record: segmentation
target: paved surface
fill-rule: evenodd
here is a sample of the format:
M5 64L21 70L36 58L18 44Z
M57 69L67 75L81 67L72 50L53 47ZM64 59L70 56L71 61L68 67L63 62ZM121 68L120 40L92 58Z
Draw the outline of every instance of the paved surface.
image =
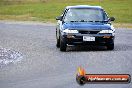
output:
M23 58L21 62L13 64L10 64L2 68L0 68L0 88L132 88L132 83L128 84L89 84L82 86L80 86L76 83L75 78L76 71L78 66L81 66L85 68L87 72L88 73L99 74L97 73L108 74L113 73L113 74L117 73L121 73L125 74L126 73L132 75L132 30L130 29L121 28L116 30L115 48L116 49L112 51L108 51L104 49L88 48L87 50L86 48L82 49L73 47L73 49L70 48L68 52L61 52L56 48L55 43L56 43L55 36L55 26L51 25L35 24L24 24L5 22L0 22L0 47L15 50L20 52L23 54Z

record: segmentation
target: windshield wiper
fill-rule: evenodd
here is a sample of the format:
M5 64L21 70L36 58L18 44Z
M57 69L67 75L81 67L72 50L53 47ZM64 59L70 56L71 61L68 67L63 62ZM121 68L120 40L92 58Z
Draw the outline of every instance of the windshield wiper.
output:
M103 21L94 21L97 22L103 22L101 23L105 22L104 23L109 21L105 20Z
M88 21L82 20L79 22L94 22L92 21Z
M93 21L88 21L83 20L79 21L69 21L72 22L95 22Z
M93 21L85 21L88 22L95 22Z
M80 22L78 21L69 21L72 22Z
M107 21L88 21L83 20L79 21L69 21L72 22L109 22Z

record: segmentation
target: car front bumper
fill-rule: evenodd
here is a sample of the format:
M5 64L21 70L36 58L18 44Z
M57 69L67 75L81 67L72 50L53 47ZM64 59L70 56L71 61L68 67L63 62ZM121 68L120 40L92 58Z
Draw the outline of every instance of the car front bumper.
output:
M66 34L64 35L63 36L64 41L66 41L66 44L71 45L100 45L113 44L114 42L114 38L116 37L111 34L96 34L92 35L86 34ZM95 37L95 41L85 41L83 40L83 36Z

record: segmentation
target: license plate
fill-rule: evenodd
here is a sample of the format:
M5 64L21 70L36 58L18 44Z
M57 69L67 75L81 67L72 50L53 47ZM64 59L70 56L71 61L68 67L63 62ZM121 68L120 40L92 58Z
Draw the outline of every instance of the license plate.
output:
M83 36L83 41L95 41L95 37L85 36Z

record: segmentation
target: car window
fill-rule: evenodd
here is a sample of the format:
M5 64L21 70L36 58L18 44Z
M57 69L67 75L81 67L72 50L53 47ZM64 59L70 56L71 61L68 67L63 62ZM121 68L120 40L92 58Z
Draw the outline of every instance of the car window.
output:
M73 21L83 21L81 20L88 21L102 21L107 20L107 16L104 15L106 15L104 11L100 9L69 9L66 14L64 18L65 23L66 22Z

